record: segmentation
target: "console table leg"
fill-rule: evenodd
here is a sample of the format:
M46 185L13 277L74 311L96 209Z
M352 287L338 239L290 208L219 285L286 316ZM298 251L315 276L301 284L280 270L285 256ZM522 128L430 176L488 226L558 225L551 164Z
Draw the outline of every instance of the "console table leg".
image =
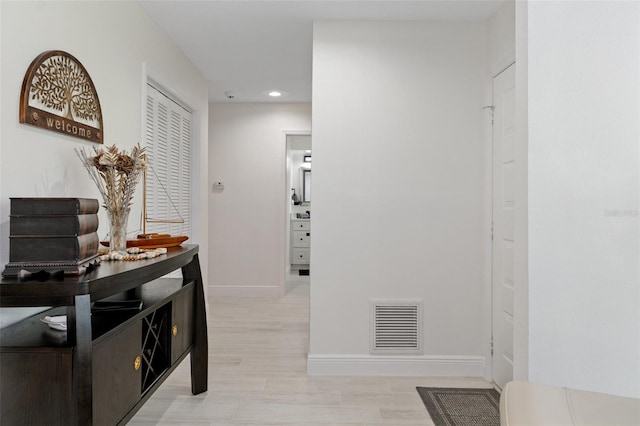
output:
M77 403L77 415L76 417L78 425L92 425L92 340L90 295L80 295L75 297L75 306L67 307L68 338L72 339L76 349L73 359L73 380Z
M208 373L208 343L206 317L206 306L203 285L198 257L197 253L191 262L183 268L183 278L187 280L195 280L195 299L194 303L195 315L195 322L194 341L190 359L191 363L191 374L192 394L198 394L207 391Z

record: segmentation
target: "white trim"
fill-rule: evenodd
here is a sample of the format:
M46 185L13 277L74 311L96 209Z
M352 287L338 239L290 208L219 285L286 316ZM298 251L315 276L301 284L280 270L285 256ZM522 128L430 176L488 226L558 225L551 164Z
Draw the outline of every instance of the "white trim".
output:
M307 362L307 375L344 375L367 376L439 376L462 377L483 377L485 368L485 358L481 356L436 356L432 355L418 356L381 356L365 355L309 354Z
M213 297L240 297L273 298L281 297L281 288L279 285L261 286L217 286L208 286L209 294Z

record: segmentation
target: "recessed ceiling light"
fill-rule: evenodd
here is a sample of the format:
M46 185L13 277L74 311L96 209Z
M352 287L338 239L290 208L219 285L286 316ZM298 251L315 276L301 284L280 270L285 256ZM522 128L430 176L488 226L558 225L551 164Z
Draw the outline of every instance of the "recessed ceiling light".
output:
M268 91L268 95L272 97L278 97L282 96L282 92L274 90L269 92Z

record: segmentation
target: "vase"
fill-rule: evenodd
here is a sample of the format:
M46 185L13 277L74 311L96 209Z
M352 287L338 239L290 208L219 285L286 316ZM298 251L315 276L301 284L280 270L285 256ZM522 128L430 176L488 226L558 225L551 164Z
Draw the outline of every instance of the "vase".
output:
M126 209L107 209L107 213L110 227L109 234L109 252L116 252L122 254L126 254L127 228L129 209L125 208Z

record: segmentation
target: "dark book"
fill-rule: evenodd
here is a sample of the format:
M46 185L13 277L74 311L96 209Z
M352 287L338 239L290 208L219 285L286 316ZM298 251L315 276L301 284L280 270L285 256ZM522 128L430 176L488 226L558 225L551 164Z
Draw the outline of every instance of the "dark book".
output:
M98 214L83 214L79 215L10 215L10 235L15 236L77 236L96 232L98 228Z
M76 198L54 198L35 197L31 198L10 198L10 215L68 215L91 214L97 214L99 207L99 203L97 199Z
M89 258L97 254L99 242L98 234L95 232L78 236L10 236L10 262L54 262L77 261Z

